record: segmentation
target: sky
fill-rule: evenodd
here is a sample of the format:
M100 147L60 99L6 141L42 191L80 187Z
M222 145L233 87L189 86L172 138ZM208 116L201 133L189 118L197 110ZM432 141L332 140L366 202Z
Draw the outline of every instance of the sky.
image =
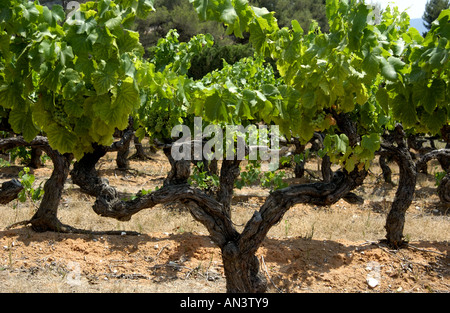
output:
M377 3L377 2L381 4L382 8L388 7L386 6L390 4L391 4L391 7L397 6L398 7L400 11L402 11L406 10L409 15L411 19L422 18L427 0L372 0L370 1L366 1L366 3L371 3L369 2Z

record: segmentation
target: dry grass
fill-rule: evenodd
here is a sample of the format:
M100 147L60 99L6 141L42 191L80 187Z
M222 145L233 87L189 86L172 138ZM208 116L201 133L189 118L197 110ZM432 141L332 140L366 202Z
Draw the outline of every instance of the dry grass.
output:
M304 205L296 205L287 212L282 221L269 232L268 236L279 237L301 236L307 238L362 240L377 240L384 237L384 223L395 193L395 186L382 182L380 169L375 165L364 184L355 191L366 200L362 206L349 204L342 200L329 207L320 207ZM79 192L78 186L72 185L69 178L58 214L62 222L80 228L92 230L123 230L143 232L195 232L207 234L207 230L192 218L187 209L176 203L163 206L159 205L151 209L142 211L132 217L129 222L122 222L97 216L91 208L95 199ZM429 175L420 174L413 203L407 213L405 228L405 235L411 240L445 241L450 239L448 228L448 212L440 206L433 175L436 167L434 163ZM139 171L124 172L105 169L114 165L114 155L109 155L99 166L101 173L107 174L112 185L125 194L131 195L142 189L153 189L161 184L167 167L159 166L152 166L151 162L139 162L134 164ZM248 187L235 192L237 196L233 203L232 218L239 231L251 217L254 211L259 209L268 190L257 187ZM0 208L0 227L5 227L18 221L25 220L32 216L37 204L14 202ZM313 160L308 166L311 172L317 172L317 166ZM394 184L397 178L396 167L392 165ZM159 156L155 161L164 161L163 156ZM240 196L260 194L259 197ZM40 174L38 169L36 176Z
M279 224L272 228L268 235L274 237L297 237L332 240L336 239L359 240L378 240L384 238L385 232L384 228L385 220L395 194L395 187L381 181L379 169L375 166L364 185L357 189L357 193L365 199L365 203L361 205L351 205L342 200L329 207L320 207L305 205L297 205L290 209ZM65 201L60 211L60 217L63 222L82 228L96 230L130 230L147 233L152 232L195 232L207 234L207 230L200 223L196 222L185 208L175 203L163 206L159 205L152 209L143 211L137 214L128 222L121 222L97 216L90 208L95 198L80 194L75 186L70 193L70 200ZM407 213L404 235L410 240L446 241L450 239L450 234L448 230L449 214L440 205L435 190L435 182L433 175L434 170L428 175L420 174L413 203ZM263 202L265 197L242 197L238 195L267 194L267 190L257 187L248 187L236 192L237 196L233 203L232 218L238 230L242 229L245 224L251 217L254 211L259 209ZM136 193L139 189L132 185L123 185L118 188L125 192ZM157 179L142 188L153 188L161 182ZM393 165L393 179L395 184L399 177ZM25 208L24 215L29 214L30 208ZM141 186L141 180L137 179L135 185ZM316 168L313 162L310 166L312 171ZM145 175L142 180L146 179Z

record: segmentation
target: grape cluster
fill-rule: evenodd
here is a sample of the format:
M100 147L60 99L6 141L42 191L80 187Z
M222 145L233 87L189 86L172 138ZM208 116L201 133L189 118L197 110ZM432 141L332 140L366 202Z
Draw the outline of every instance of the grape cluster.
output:
M154 116L150 121L151 124L153 121L153 130L157 133L161 133L163 129L165 129L167 126L170 116L169 112L165 110L160 110L156 111L153 111Z
M181 113L177 111L179 110L170 109L170 105L163 105L158 107L153 106L148 108L146 111L141 113L141 121L143 121L146 127L149 132L158 136L158 137L170 138L171 129L176 125L180 123L178 121Z
M56 100L54 104L54 107L52 115L55 122L62 126L67 126L69 123L69 119L67 114L64 109L63 104L61 100Z

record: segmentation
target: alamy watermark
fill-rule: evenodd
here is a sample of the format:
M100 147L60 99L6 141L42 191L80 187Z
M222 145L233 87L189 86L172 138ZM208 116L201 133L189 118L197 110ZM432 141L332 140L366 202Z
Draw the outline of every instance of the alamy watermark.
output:
M67 3L66 8L69 11L66 18L66 22L69 24L73 24L74 23L78 20L81 20L80 11L80 3L77 1L71 1Z
M170 135L174 138L179 138L172 146L171 154L175 161L186 160L228 160L254 160L269 161L269 170L273 171L278 169L279 165L279 139L280 137L278 125L271 125L270 128L266 125L249 125L245 127L241 125L227 125L224 127L217 125L208 125L203 129L202 117L194 117L194 134L187 125L176 125L172 130Z

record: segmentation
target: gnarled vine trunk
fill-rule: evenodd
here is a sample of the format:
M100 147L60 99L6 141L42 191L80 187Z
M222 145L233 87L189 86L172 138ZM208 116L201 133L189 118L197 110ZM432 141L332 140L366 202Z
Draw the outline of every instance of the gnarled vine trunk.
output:
M439 198L442 204L446 205L450 205L450 168L447 168L447 163L450 158L450 149L438 149L440 150L435 150L428 153L423 156L419 161L417 167L426 165L429 161L433 159L437 159L440 163L442 167L447 173L443 178L438 186L437 191Z
M12 201L17 198L19 193L23 190L23 187L19 181L15 179L13 179L13 180L2 183L2 185L0 189L0 204L6 204Z
M169 202L179 201L187 206L192 216L207 228L211 238L221 250L227 284L227 291L247 293L264 292L267 288L267 283L259 268L259 263L256 252L261 245L269 230L282 219L283 215L295 204L304 203L319 205L330 205L342 198L352 202L360 200L351 191L362 183L368 172L356 170L350 173L345 172L336 172L329 182L322 182L293 186L272 192L266 199L260 210L256 211L240 233L236 229L232 221L230 210L233 188L235 180L239 175L239 161L235 160L223 161L220 173L220 188L215 195L193 187L188 184L191 162L174 160L170 153L170 147L166 146L163 150L171 165L171 170L164 182L163 187L151 193L127 201L119 199L109 199L99 195L93 206L94 211L101 216L115 218L119 220L128 220L139 211ZM356 131L354 125L346 124L345 131ZM358 140L356 136L348 136L354 140L353 145Z
M118 151L118 156L116 160L118 167L121 161L123 166L128 166L128 160L125 156L129 153L124 151L128 151L130 142L134 136L134 130L128 129L122 133L121 139L108 147L95 144L93 146L94 151L86 154L74 164L73 169L70 173L73 182L80 187L81 191L95 197L99 196L101 194L105 197L112 200L117 197L117 192L114 188L110 186L108 180L99 176L95 167L101 158L105 156L109 152Z
M379 160L379 164L382 171L383 178L386 183L388 183L393 184L392 179L392 171L388 165L387 159L386 156L382 155L380 155Z
M129 160L128 158L131 141L134 138L133 119L134 118L130 117L128 127L124 130L120 131L116 130L117 137L120 137L120 140L115 142L108 148L108 152L117 151L116 162L118 169L125 170L129 169Z
M259 270L259 259L250 251L243 251L239 247L237 242L230 241L221 249L223 262L226 279L226 284L227 292L232 293L262 293L266 291L267 287L267 283L266 279Z
M415 190L417 174L416 165L413 160L410 153L409 148L405 140L405 134L401 125L397 124L394 131L393 136L396 146L392 144L382 144L383 151L381 151L381 155L391 157L397 164L399 168L399 182L393 203L387 217L385 226L387 243L394 248L400 247L404 242L403 232L405 223L405 215L407 210L412 202Z
M126 131L123 136L121 141L118 141L122 144L117 148L117 153L116 162L118 169L120 169L125 170L130 168L129 164L129 160L128 158L130 145L131 141L134 136L134 132L132 131Z
M41 158L43 151L40 149L36 148L32 148L31 151L31 157L30 162L28 165L29 167L37 169L38 168L42 167L43 165Z
M447 205L445 206L450 206L450 173L449 173L442 179L439 185L437 190L439 198L442 204Z
M134 140L134 146L136 151L135 154L130 157L130 159L134 159L144 161L150 159L150 157L146 155L142 143L140 142L138 137L134 136L133 142Z
M94 151L89 153L86 153L81 159L74 163L73 169L70 173L73 183L79 186L82 192L86 193L92 196L98 196L101 192L108 184L107 180L101 179L98 174L95 167L98 162L102 157L106 155L107 151L106 147L97 145L93 145Z
M53 169L51 177L46 182L44 185L44 195L37 211L29 222L32 226L33 230L40 232L48 231L69 232L73 229L71 227L63 224L57 219L57 211L61 198L64 187L69 171L73 155L69 154L63 155L49 147L46 151L53 163Z
M296 178L301 178L303 177L305 172L305 167L306 161L305 159L300 162L295 162L294 169L294 173ZM294 155L298 155L302 154L305 150L306 149L306 145L302 145L298 139L296 138L295 137L293 141L295 148L295 149L293 153Z
M62 224L57 217L57 212L66 179L68 175L71 162L73 156L70 154L61 154L57 151L51 148L46 137L38 136L29 143L24 140L23 137L17 136L19 137L12 137L0 140L0 150L7 150L21 146L26 146L44 151L51 159L54 167L51 176L44 185L44 196L37 211L29 221L21 222L24 224L30 224L35 231L43 232L44 231L72 231L71 227Z
M57 212L62 194L64 189L64 185L68 176L73 156L72 154L61 154L57 151L51 148L46 137L38 136L30 142L26 142L23 137L12 137L0 140L0 150L8 150L20 146L25 146L42 150L50 157L53 163L53 170L51 175L44 185L44 195L38 209L31 219L13 224L9 228L14 226L31 224L32 229L39 232L50 231L69 233L96 234L103 234L116 235L122 233L118 231L94 231L79 229L61 223L57 217ZM109 199L117 199L117 194L115 189L111 187L103 180L99 178L95 171L95 164L101 156L105 153L102 147L97 147L93 153L87 155L81 162L73 172L73 177L81 185L84 192L91 194L100 193L104 198L109 192ZM14 190L14 198L20 191L21 187L19 182L15 181L2 184L2 188L0 191L0 199L7 200L1 194L3 191ZM106 150L113 149L115 145L105 148ZM136 232L126 232L130 235L136 235Z
M337 172L330 183L317 183L294 186L275 191L269 196L259 211L255 212L241 234L236 230L227 210L224 205L212 196L183 182L183 176L173 180L176 184L167 183L160 189L149 194L127 201L116 199L112 201L107 201L99 197L94 205L94 211L101 216L115 218L119 220L129 220L131 216L144 209L152 208L157 205L175 201L180 201L188 207L193 217L207 227L211 238L221 248L227 285L227 292L262 292L266 290L267 286L265 279L259 270L259 264L255 254L271 227L278 223L289 208L298 203L305 203L319 205L330 205L342 198L347 198L352 190L363 182L366 172L355 172L349 173Z

